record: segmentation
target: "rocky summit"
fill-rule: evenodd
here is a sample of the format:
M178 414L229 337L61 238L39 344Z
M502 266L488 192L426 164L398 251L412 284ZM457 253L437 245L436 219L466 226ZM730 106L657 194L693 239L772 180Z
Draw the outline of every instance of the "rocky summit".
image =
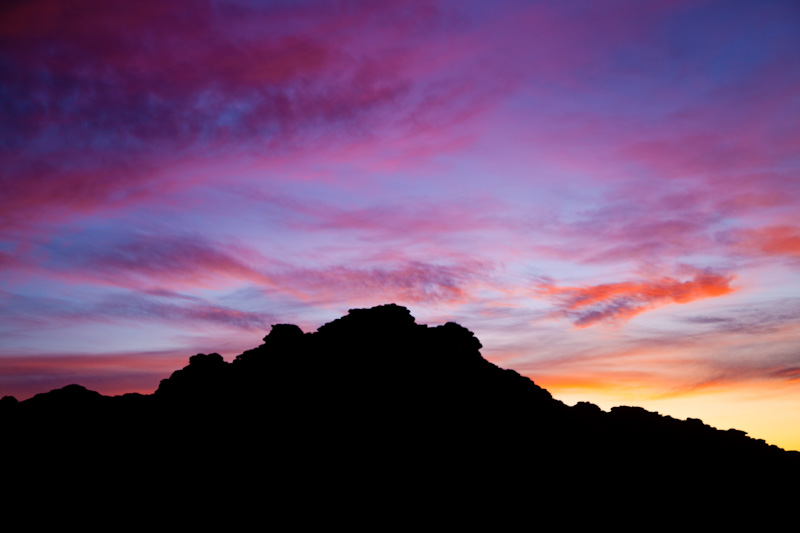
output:
M564 519L580 522L624 501L624 520L634 521L668 507L674 516L686 516L685 498L702 498L705 507L746 501L749 507L771 505L792 493L768 491L782 480L800 473L800 453L783 451L735 430L720 431L696 419L679 420L635 407L616 407L607 412L585 401L570 408L518 372L498 367L480 356L481 343L467 328L451 322L435 327L417 324L407 308L392 304L353 311L307 334L293 324L275 324L261 345L227 362L217 353L192 355L187 365L162 381L152 395L128 394L109 398L75 384L19 402L9 396L0 401L9 484L38 493L54 483L77 483L113 509L127 513L132 502L174 502L201 513L202 495L233 499L241 512L228 518L235 521L258 511L284 523L307 525L341 521L392 520L409 523L430 512L445 522L480 520L506 524L524 524L529 512L562 513ZM489 507L507 509L503 514L482 513ZM64 502L75 497L68 489L60 494Z

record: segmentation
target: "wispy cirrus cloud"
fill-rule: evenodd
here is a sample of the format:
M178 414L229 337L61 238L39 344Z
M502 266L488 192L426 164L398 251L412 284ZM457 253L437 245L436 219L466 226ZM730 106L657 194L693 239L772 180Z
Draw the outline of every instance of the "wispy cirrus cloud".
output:
M141 294L127 294L105 297L88 311L86 319L96 316L112 317L119 320L130 320L167 321L187 327L200 323L215 323L235 329L265 331L275 317L268 313L237 309L194 298L189 301L172 302L157 298L151 298Z
M234 282L272 284L271 279L265 274L269 261L250 249L222 243L197 235L180 235L146 232L130 232L126 234L108 234L104 232L86 232L71 242L54 241L45 248L49 255L47 266L53 273L71 278L123 287L147 289L160 286L185 287L222 286Z
M248 247L222 243L196 235L172 235L164 233L132 233L125 235L107 235L89 232L70 243L55 242L45 247L50 256L49 273L70 280L128 289L152 296L169 290L219 289L250 285L304 301L333 302L340 301L379 302L383 300L402 301L410 303L454 303L472 297L478 289L491 283L492 264L456 254L444 254L441 261L416 259L407 253L382 254L372 258L370 253L361 258L362 266L348 265L331 257L310 265L269 257ZM196 310L200 318L203 310Z
M666 264L678 262L694 262L693 256L706 263L710 260L728 267L744 256L752 263L781 256L790 259L797 256L798 226L794 206L800 197L799 181L790 173L768 172L726 177L718 176L695 180L691 183L676 181L649 181L645 188L639 179L610 185L597 203L575 213L563 213L529 226L539 237L548 240L554 256L584 263L601 265L629 261L641 264L656 261Z
M13 326L15 331L42 332L50 329L91 322L118 323L150 322L163 324L168 323L174 327L191 329L200 323L210 323L241 330L263 330L274 317L268 313L242 310L212 302L202 298L174 293L169 294L132 291L121 291L99 297L85 296L80 299L46 296L31 296L8 293L0 293L0 315L8 328L7 335Z
M441 264L411 261L407 261L388 266L366 267L362 268L339 265L313 269L297 268L277 276L287 286L296 287L310 299L323 302L351 301L367 304L378 304L385 301L410 304L452 304L463 303L474 297L479 288L487 286L487 275L490 271L488 265L479 263L463 264Z

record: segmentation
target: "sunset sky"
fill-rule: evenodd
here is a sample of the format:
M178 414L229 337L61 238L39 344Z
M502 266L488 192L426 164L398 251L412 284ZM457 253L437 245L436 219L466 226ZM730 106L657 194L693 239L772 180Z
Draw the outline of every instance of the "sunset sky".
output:
M0 5L0 393L21 399L75 382L106 394L149 392L196 353L220 352L227 359L258 345L273 323L296 323L308 332L354 308L394 302L408 307L419 323L459 322L477 335L489 360L527 376L569 405L584 399L602 406L637 405L679 418L695 417L722 429L735 427L784 448L800 450L800 4L795 0L560 0L203 1L9 0Z

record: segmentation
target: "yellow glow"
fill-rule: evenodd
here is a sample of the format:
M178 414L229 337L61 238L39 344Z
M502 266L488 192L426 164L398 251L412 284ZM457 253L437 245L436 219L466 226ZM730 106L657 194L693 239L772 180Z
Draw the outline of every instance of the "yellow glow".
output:
M642 387L624 388L581 380L540 379L536 382L549 390L554 397L572 406L579 401L588 401L596 404L606 411L617 405L634 405L679 419L698 418L708 425L721 429L735 428L746 432L752 438L760 439L785 449L800 451L800 381L762 381L737 384L736 388L713 387L677 395L665 396L662 391L650 390L648 394Z

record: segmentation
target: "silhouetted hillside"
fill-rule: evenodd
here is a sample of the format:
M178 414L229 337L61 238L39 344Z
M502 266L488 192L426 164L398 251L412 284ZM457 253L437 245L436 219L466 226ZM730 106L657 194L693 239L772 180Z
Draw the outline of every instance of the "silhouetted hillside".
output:
M407 309L392 304L368 309L357 309L309 334L286 323L274 326L262 345L226 362L216 353L192 355L187 366L163 380L153 395L130 394L109 398L74 384L19 402L7 396L0 401L5 453L18 488L40 492L39 481L71 480L114 508L147 493L157 507L169 500L198 512L209 493L224 500L226 492L242 511L225 519L234 521L258 510L301 524L389 515L405 522L428 508L446 522L451 511L466 521L488 518L477 510L491 504L510 509L508 514L488 517L490 521L519 523L528 511L568 513L562 519L586 523L615 503L631 507L622 513L631 520L680 501L691 507L671 510L683 516L697 505L775 505L794 493L777 489L785 478L800 473L800 452L787 452L734 430L719 431L695 419L681 421L634 407L615 407L608 413L587 402L569 408L527 378L486 361L480 353L481 344L470 331L452 322L435 328L417 324ZM108 495L97 487L112 487Z

